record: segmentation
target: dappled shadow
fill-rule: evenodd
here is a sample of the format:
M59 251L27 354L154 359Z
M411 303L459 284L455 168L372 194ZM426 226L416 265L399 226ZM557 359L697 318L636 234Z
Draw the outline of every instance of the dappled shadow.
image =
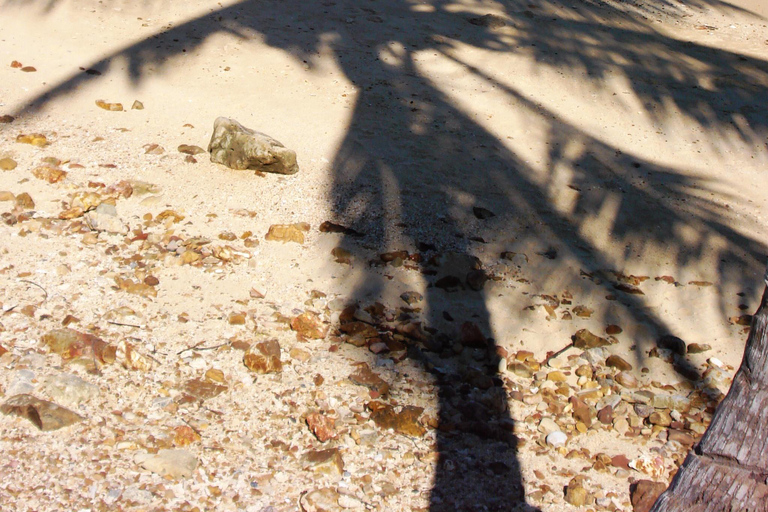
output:
M360 239L345 238L341 244L364 260L369 253L402 249L421 253L424 259L447 253L471 258L483 242L514 238L510 249L557 241L559 262L586 272L616 268L661 248L676 269L699 264L714 251L720 283L750 289L766 247L733 227L729 211L711 198L717 187L687 168L661 165L650 155L630 154L597 137L464 58L458 50L461 45L533 59L539 67L564 70L598 90L614 87L610 78L618 76L655 123L681 115L717 137L732 137L763 148L768 128L768 64L762 60L671 38L655 29L643 16L679 14L675 2L611 3L504 2L468 4L464 11L443 0L419 5L400 0L357 2L342 0L296 4L247 0L179 25L123 49L89 66L104 72L119 59L127 59L130 78L138 85L150 70L201 44L213 34L226 34L244 41L255 39L285 51L312 68L323 54L331 54L358 92L349 126L331 167L334 219L365 235ZM431 510L508 510L525 502L510 412L493 405L492 394L502 386L486 297L482 291L448 292L434 285L440 273L424 273L423 324L443 333L441 346L414 346L408 353L434 375L439 385L438 471L431 498ZM427 77L419 57L427 50L498 92L518 111L538 120L548 150L542 162L535 164L481 124L473 114ZM641 296L621 293L617 300L638 321L652 326L658 334L671 331L664 318L646 308ZM25 115L99 77L79 72L31 101L20 115ZM391 286L386 272L372 272L369 280L348 295L362 302L385 292ZM458 333L461 322L470 322L487 338L485 347L463 347ZM685 8L734 9L724 2L698 0ZM551 285L549 275L539 275L533 285L542 291ZM576 198L566 204L559 200L564 185L570 188ZM479 218L473 214L472 206L482 207L496 216ZM623 252L608 251L598 239L626 248ZM682 365L685 377L696 378L695 367ZM649 348L636 344L637 358L642 359ZM612 283L605 281L605 293L615 293ZM582 279L576 274L561 289ZM453 303L458 310L446 311L442 305ZM480 18L492 11L498 18Z

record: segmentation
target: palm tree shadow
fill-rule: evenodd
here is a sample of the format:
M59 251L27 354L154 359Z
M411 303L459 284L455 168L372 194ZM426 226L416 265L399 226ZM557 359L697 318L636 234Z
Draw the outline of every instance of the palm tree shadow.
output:
M103 71L118 57L127 57L130 77L138 84L153 66L158 66L221 31L248 41L256 32L269 45L286 51L312 66L321 50L330 50L346 77L359 91L348 130L331 166L334 219L363 234L362 239L346 237L340 243L362 261L373 252L404 249L436 264L419 266L425 295L418 318L438 342L412 343L408 353L438 382L438 465L430 500L430 510L512 510L526 505L512 417L506 406L504 380L498 371L502 344L495 341L486 293L467 282L472 260L488 242L514 237L519 244L557 241L562 263L589 271L612 268L632 259L632 254L607 254L583 228L593 214L613 204L610 239L635 247L664 246L678 269L701 260L712 238L722 241L720 279L749 290L753 274L761 273L765 246L731 226L727 212L705 196L714 185L694 178L688 170L660 165L648 157L623 153L456 56L454 42L497 52L530 55L542 66L584 71L596 84L612 72L621 72L651 114L663 121L670 103L701 126L716 133L736 133L746 141L762 141L768 126L768 65L763 61L669 39L630 14L588 4L566 9L554 1L504 2L499 16L508 26L496 29L475 13L456 14L441 0L420 11L400 0L363 3L341 0L303 5L301 13L290 3L248 0L173 28L153 39L140 42L90 66ZM550 150L544 167L549 181L541 182L541 171L512 150L425 76L418 58L428 50L451 60L468 74L501 90L509 101L546 122ZM385 294L393 285L387 270L373 269L366 282L349 290L349 297L362 302ZM555 206L552 191L556 169L566 167L571 173L570 185L580 194L569 212ZM619 300L636 320L662 333L671 330L662 317L647 310L639 297L627 294ZM74 89L94 76L79 73L30 103L29 112ZM544 291L556 281L541 273L533 278ZM683 241L677 234L682 229L693 230L696 242ZM701 6L722 6L714 0L698 0ZM453 277L453 286L437 286L445 277ZM576 154L561 149L576 143L580 149ZM460 265L440 265L445 256ZM637 344L638 359L644 358L644 348ZM695 379L695 367L682 371Z

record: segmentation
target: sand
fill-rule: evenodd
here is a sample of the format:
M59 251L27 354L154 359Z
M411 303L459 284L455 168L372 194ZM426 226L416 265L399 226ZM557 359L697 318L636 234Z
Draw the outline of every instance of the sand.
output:
M609 323L623 328L610 350L628 360L644 383L684 384L686 376L649 352L664 333L713 348L685 359L700 374L717 358L731 375L739 364L747 334L736 318L754 311L763 286L767 200L763 177L768 161L768 10L762 1L454 2L210 2L53 1L0 3L0 113L15 119L0 126L0 158L12 158L18 167L0 173L0 191L27 192L35 201L33 224L0 227L1 332L0 392L7 393L25 364L40 376L58 372L38 338L73 314L81 331L94 330L116 344L129 338L165 364L186 346L276 336L284 349L303 346L272 313L293 317L308 308L337 323L339 312L326 303L381 303L393 310L405 306L400 294L415 290L425 297L413 314L422 325L454 339L462 322L471 321L509 353L530 350L538 361L566 346L582 327L603 336ZM268 415L273 388L287 389L318 373L337 383L349 373L328 355L329 340L307 344L314 358L284 382L264 380L255 389L237 355L200 352L204 364L152 370L151 387L135 396L104 398L109 391L141 384L143 378L125 369L111 370L98 400L79 406L88 417L109 415L109 408L146 407L157 394L211 368L220 368L242 391L230 394ZM192 164L176 148L183 143L207 148L215 118L227 115L297 151L300 171L292 177L232 170L213 164L201 153ZM154 184L153 192L116 200L117 215L132 236L51 230L43 219L57 217L76 192L124 180ZM144 270L126 259L147 252L129 240L143 229L160 237L205 238L213 245L230 245L244 255L223 265L185 266L162 253ZM295 509L298 496L313 487L298 467L270 493L244 503L198 490L223 461L210 459L201 475L179 484L175 497L201 507ZM422 463L392 477L401 491L370 508L426 507L435 477L426 453L437 448L424 440ZM19 450L32 460L67 442L65 433L54 439L14 416L0 416L1 450ZM426 259L446 254L458 261L474 255L489 279L481 291L446 292L433 284L442 274L455 272L463 279L468 268L428 267ZM640 456L648 445L601 432L569 440L569 447ZM425 387L411 392L413 401L438 418L437 386L416 362L406 360L407 372L382 364L385 372L420 374ZM628 481L646 474L610 475L596 509L628 509ZM551 472L554 459L524 449L518 456L527 490ZM302 222L310 224L304 245L265 241L268 226ZM155 297L130 294L115 285L115 277L140 280L150 274L160 279ZM553 474L540 510L570 510L559 490L570 479ZM119 306L131 307L144 320L135 330L106 323L103 315ZM57 158L67 178L51 184L32 175L47 156ZM0 497L21 501L35 494L22 486L35 467L22 464L15 477L16 495L3 486ZM266 474L268 452L257 451L237 459L241 471ZM423 254L425 263L382 265L379 254L399 250ZM80 507L109 493L109 476L93 481L93 496L71 494ZM43 148L17 142L19 134L43 133L51 143ZM510 416L520 423L536 409L510 399ZM353 228L360 236L319 232L324 220ZM135 507L179 506L158 492ZM175 224L146 221L167 209L185 217ZM369 453L350 449L344 460L364 467ZM338 264L330 251L339 246L351 253L351 264ZM32 350L46 353L46 364L20 363ZM29 507L50 511L68 501L60 497ZM562 318L577 305L594 310L589 317ZM246 325L230 325L229 313L247 311ZM106 111L96 100L122 104L124 111ZM258 246L245 247L241 234L250 231ZM252 437L256 428L252 419L238 435ZM60 477L77 480L76 461ZM364 350L359 358L378 365L381 359ZM81 434L92 445L106 433ZM28 303L38 308L31 316L18 313ZM0 202L0 212L12 212L13 201ZM154 427L142 425L136 435L149 435ZM308 303L312 289L327 295ZM29 436L27 443L12 444L15 435ZM630 282L639 294L616 287ZM217 398L219 411L234 405ZM88 428L109 428L92 419ZM35 71L10 66L14 60Z

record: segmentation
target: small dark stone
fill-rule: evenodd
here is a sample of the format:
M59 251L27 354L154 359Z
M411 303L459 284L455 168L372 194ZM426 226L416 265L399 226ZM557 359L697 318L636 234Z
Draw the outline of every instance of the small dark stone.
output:
M646 480L641 480L630 486L630 497L634 512L649 512L660 494L666 490L667 485L663 483Z
M661 337L657 342L657 347L669 350L674 353L680 355L686 355L687 349L685 342L680 338L673 335L668 334Z

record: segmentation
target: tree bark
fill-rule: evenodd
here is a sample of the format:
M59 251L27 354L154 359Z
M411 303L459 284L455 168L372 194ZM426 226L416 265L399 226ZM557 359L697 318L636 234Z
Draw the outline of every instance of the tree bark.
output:
M656 501L650 512L693 512L768 511L768 271L765 278L766 286L758 309L753 318L742 362L728 393L716 410L711 424L699 443L689 454L668 488Z

